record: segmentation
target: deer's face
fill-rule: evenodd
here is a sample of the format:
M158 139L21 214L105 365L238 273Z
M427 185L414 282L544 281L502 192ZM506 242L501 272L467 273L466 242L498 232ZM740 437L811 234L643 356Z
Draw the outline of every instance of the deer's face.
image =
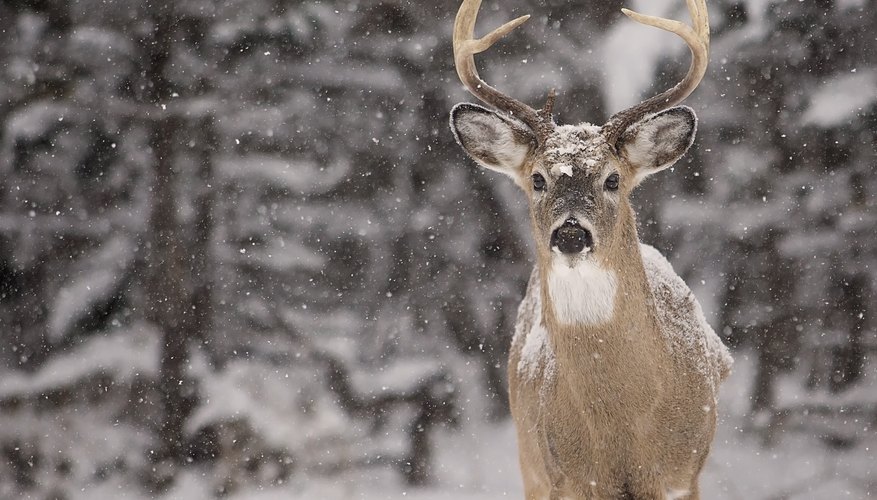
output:
M625 163L619 160L599 133L598 128L585 125L558 127L547 139L541 150L534 151L532 158L520 173L525 176L521 181L529 200L534 237L539 249L572 264L581 259L597 258L613 239L621 205L626 204L629 191L628 173Z
M670 166L682 156L693 140L697 120L690 108L678 107L645 118L628 128L613 147L606 142L600 128L587 124L575 126L558 126L538 146L534 135L525 125L479 106L464 103L453 110L451 120L452 128L461 145L480 165L510 175L528 196L534 238L539 256L574 267L585 260L600 266L609 259L609 252L626 237L625 228L634 227L628 198L633 188L646 176Z

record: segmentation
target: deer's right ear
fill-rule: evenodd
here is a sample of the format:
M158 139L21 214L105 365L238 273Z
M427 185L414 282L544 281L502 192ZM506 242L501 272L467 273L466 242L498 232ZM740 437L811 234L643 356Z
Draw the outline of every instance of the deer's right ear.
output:
M526 158L536 144L536 138L533 132L524 125L478 105L463 103L456 106L451 111L450 122L451 128L458 143L475 161L486 168L504 173L519 181Z

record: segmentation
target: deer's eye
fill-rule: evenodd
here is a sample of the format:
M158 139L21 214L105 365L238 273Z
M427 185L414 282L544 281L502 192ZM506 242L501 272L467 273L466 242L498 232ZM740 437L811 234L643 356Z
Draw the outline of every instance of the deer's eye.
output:
M606 180L604 184L606 190L612 191L616 191L619 187L619 175L616 173L612 173Z
M543 191L546 186L546 182L544 177L540 173L536 173L532 175L533 187L535 191Z

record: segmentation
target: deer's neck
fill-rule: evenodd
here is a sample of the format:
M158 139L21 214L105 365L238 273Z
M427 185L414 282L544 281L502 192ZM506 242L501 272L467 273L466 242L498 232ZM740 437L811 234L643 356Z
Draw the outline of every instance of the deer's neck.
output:
M543 324L547 334L547 343L552 352L557 389L567 395L568 400L583 411L588 408L603 408L598 413L612 419L621 418L625 404L637 404L645 408L652 404L663 385L660 379L667 374L665 346L660 337L638 244L634 242L615 261L624 268L613 267L580 270L567 274L566 280L580 280L577 285L564 292L557 288L559 278L550 276L557 269L540 269ZM575 308L573 293L579 298L579 309L562 312L564 307ZM562 297L567 292L571 297Z
M594 326L610 322L613 316L619 283L619 277L617 272L590 261L583 261L571 267L560 258L556 258L541 271L545 278L543 304L547 304L549 311L544 311L546 317L551 317L557 324Z
M627 244L623 255L617 254L608 262L583 261L571 267L559 258L540 267L543 314L548 331L565 331L598 332L620 330L625 331L647 329L653 326L650 295L638 242Z
M652 360L662 345L633 220L607 254L612 256L599 262L583 262L571 268L560 259L540 259L541 295L543 321L560 370L571 370L582 374L582 384L588 379L593 385L595 372L608 375L616 371L641 370L643 359ZM597 377L603 380L612 380L612 377Z
M576 327L583 330L601 330L638 320L647 324L649 318L654 316L649 308L651 301L637 235L635 218L629 208L619 217L622 222L615 237L601 253L602 258L581 258L572 265L566 257L544 251L539 257L543 311L549 330L556 326Z

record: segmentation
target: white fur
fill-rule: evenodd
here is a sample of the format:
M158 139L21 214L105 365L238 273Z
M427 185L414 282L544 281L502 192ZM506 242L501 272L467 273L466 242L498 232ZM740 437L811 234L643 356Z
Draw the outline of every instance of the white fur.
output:
M636 138L632 143L625 146L625 152L627 157L631 164L642 167L636 170L635 181L636 183L655 172L649 167L654 157L654 150L657 146L650 138L653 134L645 133L639 133Z
M683 498L687 496L690 492L689 490L684 490L672 489L668 491L666 500L678 500Z
M459 144L463 146L464 142L460 137L467 137L472 144L476 144L488 151L499 163L489 162L483 157L477 154L477 150L466 150L476 162L485 167L515 177L517 169L523 164L530 149L530 145L518 141L510 124L503 119L493 114L473 113L467 113L465 117L452 123L452 129Z
M623 150L629 162L638 168L635 175L635 183L642 181L645 177L667 168L677 161L678 157L662 164L656 164L656 160L662 149L669 150L676 147L679 142L689 135L690 129L689 122L682 118L669 114L660 114L643 120L633 127L634 136L633 140L624 145ZM661 128L672 131L669 137L665 135L663 139L664 143L655 143L657 132ZM698 124L695 117L694 122L695 131ZM683 154L687 147L682 149Z
M604 323L612 319L617 283L615 273L603 269L591 262L582 260L572 267L567 264L565 257L555 255L547 276L548 290L555 316L561 323L595 325Z
M500 132L500 140L496 141L493 146L492 151L499 162L499 165L492 165L485 161L480 162L486 167L502 171L508 173L515 170L523 164L525 160L530 148L528 144L522 144L516 141L514 136L509 129L497 128Z

